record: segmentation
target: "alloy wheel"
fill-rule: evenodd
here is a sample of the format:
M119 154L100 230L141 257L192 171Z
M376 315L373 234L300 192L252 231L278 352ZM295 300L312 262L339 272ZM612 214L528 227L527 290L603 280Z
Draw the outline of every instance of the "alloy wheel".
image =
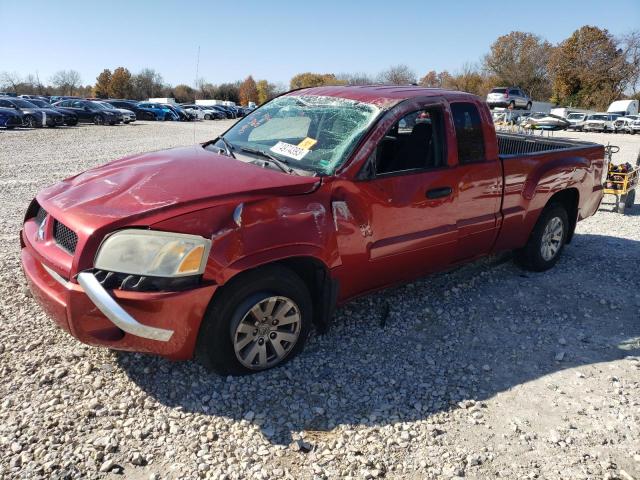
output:
M235 328L232 338L234 350L238 361L247 368L254 370L263 370L274 366L284 360L294 347L300 335L302 325L300 310L294 301L289 298L280 296L271 296L261 300L250 308Z
M558 217L553 217L547 224L542 235L541 248L541 256L545 261L549 261L556 256L562 245L564 230L564 226L562 220Z

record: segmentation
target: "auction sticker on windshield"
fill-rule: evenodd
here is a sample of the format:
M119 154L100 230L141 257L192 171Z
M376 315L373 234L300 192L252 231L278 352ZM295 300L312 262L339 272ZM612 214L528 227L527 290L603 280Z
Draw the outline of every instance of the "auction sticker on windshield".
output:
M310 151L310 150L302 148L298 146L284 142L278 141L270 150L275 153L280 154L285 156L296 160L300 160L306 156Z

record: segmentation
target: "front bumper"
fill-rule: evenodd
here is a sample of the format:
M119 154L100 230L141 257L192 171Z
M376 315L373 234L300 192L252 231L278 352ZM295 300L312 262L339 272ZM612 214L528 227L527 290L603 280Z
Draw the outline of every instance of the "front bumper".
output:
M11 116L7 117L4 117L0 118L0 126L5 127L19 127L23 125L23 120L21 117L17 116Z
M61 115L47 115L45 120L47 126L60 126L64 125L64 117Z
M157 354L175 360L184 360L192 358L198 332L207 307L216 289L215 284L177 292L137 292L120 290L106 291L91 273L85 272L78 275L78 283L66 279L45 262L29 242L23 231L21 257L23 269L31 291L38 302L57 325L84 343L97 346L105 346L113 349Z

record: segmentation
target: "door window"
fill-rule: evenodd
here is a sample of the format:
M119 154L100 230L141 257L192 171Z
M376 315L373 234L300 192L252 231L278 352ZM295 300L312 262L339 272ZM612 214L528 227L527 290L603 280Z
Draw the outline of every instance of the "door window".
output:
M376 153L376 171L377 175L436 168L445 166L443 118L442 110L435 108L429 108L412 112L402 118L388 130L378 145Z
M458 159L460 164L464 164L484 161L484 142L482 125L479 113L475 105L471 103L463 102L450 104L453 116L456 134L458 151Z

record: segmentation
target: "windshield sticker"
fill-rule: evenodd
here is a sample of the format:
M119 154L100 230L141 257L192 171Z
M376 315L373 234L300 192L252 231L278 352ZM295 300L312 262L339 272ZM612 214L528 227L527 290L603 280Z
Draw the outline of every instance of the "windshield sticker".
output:
M301 160L311 151L298 146L290 144L285 142L279 141L272 147L270 149L272 152L283 155L290 158L297 160Z
M309 137L307 137L301 141L298 145L298 147L303 149L310 150L317 142L317 140Z

